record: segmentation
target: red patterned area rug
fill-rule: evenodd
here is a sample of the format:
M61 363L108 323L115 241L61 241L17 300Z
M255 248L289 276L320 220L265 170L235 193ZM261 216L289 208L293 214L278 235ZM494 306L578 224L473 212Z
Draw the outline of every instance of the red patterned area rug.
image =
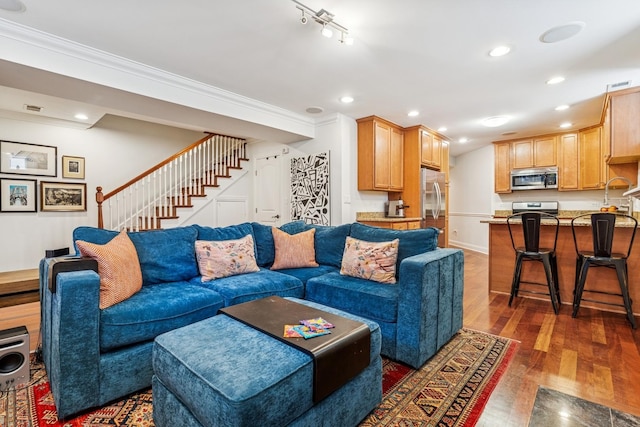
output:
M508 366L516 351L518 342L505 338L463 329L419 370L383 358L383 401L360 425L361 427L384 426L475 426L490 395ZM43 366L32 361L30 385L19 389L0 393L0 427L97 427L118 426L153 427L151 389L134 394L125 399L63 423L58 420L49 385Z
M513 358L520 342L509 339L470 330L463 329L450 340L439 352L417 371L395 362L383 358L383 401L360 425L360 427L387 426L398 426L425 427L429 426L448 427L470 427L475 426L491 394Z

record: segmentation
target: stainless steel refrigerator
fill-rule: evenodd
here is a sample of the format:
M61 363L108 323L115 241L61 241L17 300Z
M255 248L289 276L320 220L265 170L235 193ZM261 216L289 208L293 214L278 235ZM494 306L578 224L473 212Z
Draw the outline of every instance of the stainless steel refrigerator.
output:
M434 171L426 168L421 168L421 202L422 228L430 227L434 227L440 230L438 246L444 246L444 234L446 210L446 197L445 174L441 172Z

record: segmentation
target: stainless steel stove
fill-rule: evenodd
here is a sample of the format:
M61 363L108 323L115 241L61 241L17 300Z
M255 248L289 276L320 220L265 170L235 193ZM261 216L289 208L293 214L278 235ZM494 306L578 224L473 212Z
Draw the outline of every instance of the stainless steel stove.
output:
M557 215L559 211L557 201L547 202L541 202L532 201L528 202L512 202L512 210L513 214L529 211L534 211L552 214Z

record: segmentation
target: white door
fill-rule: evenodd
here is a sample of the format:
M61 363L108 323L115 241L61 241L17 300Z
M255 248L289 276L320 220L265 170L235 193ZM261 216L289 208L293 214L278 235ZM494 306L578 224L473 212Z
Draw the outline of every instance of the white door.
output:
M278 226L281 225L282 216L280 211L282 204L281 199L281 185L280 181L281 169L281 157L271 156L265 158L256 159L255 178L255 198L256 216L255 221L266 225Z

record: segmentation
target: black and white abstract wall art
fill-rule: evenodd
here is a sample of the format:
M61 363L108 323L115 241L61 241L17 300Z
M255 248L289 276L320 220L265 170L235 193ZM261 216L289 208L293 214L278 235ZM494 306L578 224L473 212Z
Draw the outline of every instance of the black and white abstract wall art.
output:
M330 189L329 182L330 173L328 152L291 159L291 220L304 220L307 224L330 225L330 202L329 193Z

